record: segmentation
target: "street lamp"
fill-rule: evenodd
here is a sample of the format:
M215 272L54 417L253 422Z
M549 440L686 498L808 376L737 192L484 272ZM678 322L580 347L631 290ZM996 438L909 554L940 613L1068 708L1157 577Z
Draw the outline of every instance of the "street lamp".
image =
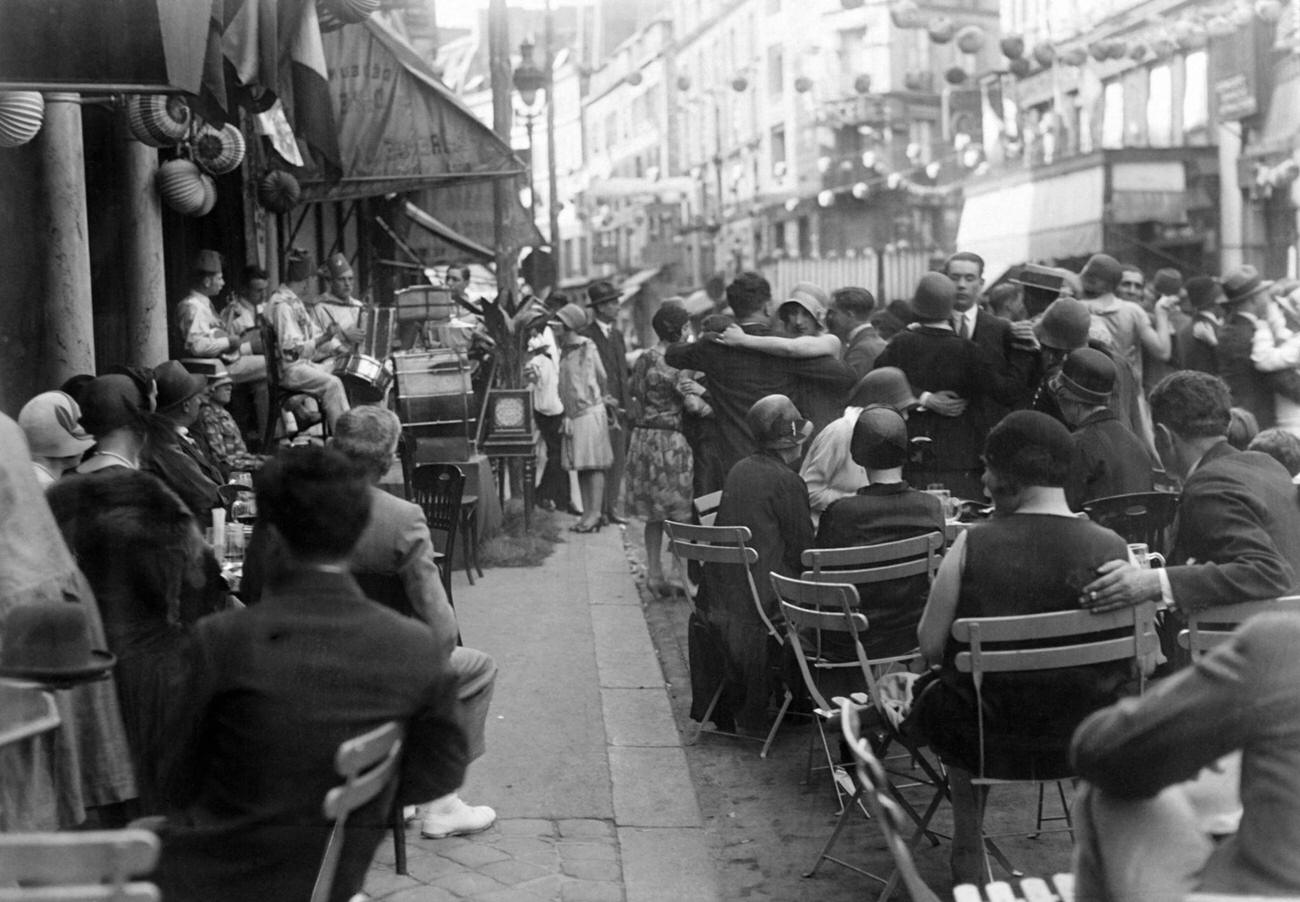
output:
M513 73L512 82L524 104L523 110L529 154L529 197L530 215L535 226L537 215L536 207L534 146L533 139L533 130L534 122L540 111L535 105L538 92L547 87L547 73L537 65L533 58L535 45L531 37L525 37L520 46L520 63Z

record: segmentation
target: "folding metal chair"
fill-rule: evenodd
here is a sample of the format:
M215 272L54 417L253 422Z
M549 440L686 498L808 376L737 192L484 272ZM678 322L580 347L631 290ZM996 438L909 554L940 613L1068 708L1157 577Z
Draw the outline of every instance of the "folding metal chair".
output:
M698 523L704 526L712 526L716 518L722 495L722 491L718 490L695 498L692 503Z
M1178 634L1178 644L1189 652L1194 660L1230 638L1239 626L1251 617L1268 612L1283 612L1300 613L1300 596L1288 596L1277 599L1216 606L1187 615L1187 627Z
M1038 671L1132 660L1139 677L1139 691L1145 688L1146 667L1160 649L1156 626L1156 603L1150 602L1105 613L1082 610L1015 616L959 619L952 624L951 636L966 649L956 653L955 666L959 672L971 674L975 694L979 742L979 773L972 776L973 786L990 786L1011 783L1042 784L1068 778L1064 775L1018 779L987 777L985 714L983 687L987 674ZM990 850L1009 873L1020 875L995 848L991 849L981 826L981 844L985 849L985 869L993 875L986 856ZM1065 812L1066 828L1072 833L1068 807Z
M160 895L156 884L130 879L152 871L158 859L160 844L156 834L142 828L106 831L0 834L0 899L4 902L80 902L84 900L115 900L119 902L158 902Z
M788 641L815 707L814 713L828 768L832 774L841 809L834 830L805 876L813 876L823 860L829 860L880 882L892 891L890 882L830 853L856 805L862 806L863 786L854 784L846 769L837 761L824 725L841 717L844 704L853 704L840 695L828 702L821 678L836 672L851 674L866 693L859 694L869 705L881 727L876 738L881 755L895 739L904 745L927 777L920 782L934 789L925 811L919 814L891 780L885 786L917 826L915 841L928 832L929 823L946 794L946 781L911 742L897 733L887 717L876 679L874 663L866 654L861 638L868 628L868 618L857 609L858 596L851 584L817 583L770 574L785 617ZM839 635L853 648L853 659L840 661L823 653L824 634Z
M757 551L747 545L752 536L747 526L701 526L666 520L663 524L670 551L673 555L680 579L689 596L691 592L687 571L687 561L739 566L743 568L748 589L756 611L768 635L779 645L785 640L763 608L751 568L758 560ZM794 697L787 688L781 707L763 743L760 755L764 759ZM729 683L726 679L721 679L713 695L691 742L698 740ZM717 730L711 730L724 735L740 735ZM695 604L696 598L691 596L690 601Z

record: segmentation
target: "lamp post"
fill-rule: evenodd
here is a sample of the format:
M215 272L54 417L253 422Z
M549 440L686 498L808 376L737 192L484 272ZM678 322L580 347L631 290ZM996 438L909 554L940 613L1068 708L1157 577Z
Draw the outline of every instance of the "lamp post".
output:
M525 106L523 111L529 154L529 179L530 213L534 226L536 225L536 213L535 168L533 134L534 122L540 111L535 107L538 91L547 87L547 74L534 62L533 55L535 46L531 37L526 37L520 45L520 63L513 73L512 82Z

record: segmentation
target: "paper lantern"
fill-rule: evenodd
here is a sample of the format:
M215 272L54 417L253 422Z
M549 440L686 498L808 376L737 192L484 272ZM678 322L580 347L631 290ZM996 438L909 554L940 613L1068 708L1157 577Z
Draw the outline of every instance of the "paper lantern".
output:
M153 147L162 147L174 145L184 139L188 133L193 119L193 114L185 98L179 95L132 95L127 99L126 113L129 129L136 140Z
M182 215L193 216L203 215L201 211L209 199L204 179L211 183L210 177L206 177L191 160L176 159L165 162L159 167L156 178L161 197L168 206ZM213 199L215 203L215 187L214 185Z
M1076 45L1065 50L1061 53L1060 58L1063 64L1077 67L1085 64L1087 57L1087 52L1082 46Z
M956 25L950 18L941 16L931 21L927 29L931 41L937 44L945 44L952 40L956 32Z
M1025 43L1023 38L1017 35L1012 35L1003 38L1000 42L1000 48L1003 55L1009 59L1020 59L1023 55L1025 51Z
M259 203L270 212L281 214L286 213L297 204L301 196L301 188L297 180L291 173L281 170L272 170L262 177L258 184L257 192Z
M324 33L340 29L346 25L359 24L377 10L381 0L316 0L317 14L320 30Z
M813 80L807 76L799 76L794 81L794 87L797 92L802 93L806 93L812 89L813 85Z
M1128 57L1135 62L1140 62L1146 58L1151 52L1150 47L1144 43L1136 43L1129 51Z
M857 182L852 186L851 191L852 195L855 199L862 200L866 199L869 193L869 186L864 182Z
M1032 68L1028 59L1022 57L1010 61L1009 66L1009 71L1018 78L1023 78L1029 74Z
M1108 58L1116 60L1123 59L1128 53L1128 45L1125 41L1118 39L1112 39L1104 42L1107 52Z
M747 78L742 75L736 75L731 81L731 86L734 91L739 92L744 92L747 88L749 83Z
M203 200L194 216L199 217L205 216L213 210L217 200L217 190L215 182L213 178L205 173L200 174L200 183L203 190Z
M203 125L193 143L194 160L203 168L214 175L224 175L237 169L244 159L246 149L244 137L238 127L233 124L227 124L219 130L210 125Z
M859 74L854 81L854 90L860 94L866 94L870 92L872 83L870 75L866 74Z
M1179 47L1172 39L1165 37L1161 37L1152 42L1151 47L1153 53L1159 59L1166 59L1173 55Z
M945 71L945 80L950 84L956 86L963 84L966 80L968 74L965 69L959 66L953 66Z
M1102 62L1108 59L1108 52L1104 42L1096 42L1089 47L1088 52L1095 61Z
M830 190L823 190L817 194L817 201L820 207L830 207L834 202L834 193Z
M636 70L626 75L626 80L628 84L635 87L641 84L643 80L643 75L641 71Z
M42 126L45 106L42 94L34 91L16 91L12 92L0 92L0 147L13 147L25 144L33 139Z
M890 10L891 20L896 27L904 29L919 28L924 26L924 20L919 7L914 0L900 0L891 5Z
M687 74L679 75L676 81L676 85L679 90L684 92L689 90L692 84L691 79Z
M967 54L977 53L985 46L986 36L984 29L977 25L971 24L960 29L956 35L956 42L959 50Z
M1045 68L1051 66L1056 59L1057 55L1054 45L1047 41L1042 41L1035 45L1032 53L1035 60L1039 65Z

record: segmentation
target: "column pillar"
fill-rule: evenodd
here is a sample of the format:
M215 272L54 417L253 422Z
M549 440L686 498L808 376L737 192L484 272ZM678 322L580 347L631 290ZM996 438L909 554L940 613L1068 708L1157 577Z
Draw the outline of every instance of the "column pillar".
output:
M124 279L126 295L127 363L138 366L153 366L169 358L169 351L162 227L161 201L155 183L158 161L157 150L123 135L119 169L120 187L124 217Z
M79 94L73 93L46 93L45 122L38 136L43 171L41 188L43 243L45 248L44 384L55 387L74 374L96 372L88 230L85 190L83 135Z
M1242 148L1242 140L1240 136L1240 121L1220 123L1218 127L1218 147L1220 186L1219 208L1220 212L1220 273L1244 263L1244 214L1241 189L1238 179L1238 163Z

